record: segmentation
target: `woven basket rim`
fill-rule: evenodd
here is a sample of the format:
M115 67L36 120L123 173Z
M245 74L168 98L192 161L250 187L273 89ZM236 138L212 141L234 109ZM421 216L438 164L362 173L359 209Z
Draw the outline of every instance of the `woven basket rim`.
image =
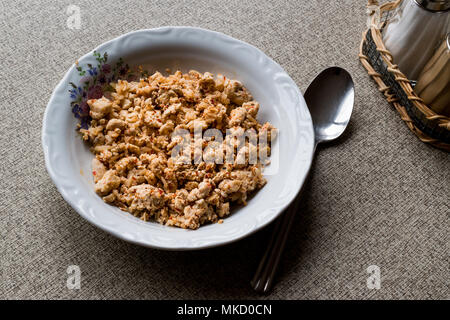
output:
M399 83L408 95L408 97L423 114L430 120L438 120L446 128L450 131L450 118L446 116L437 114L436 112L427 106L419 96L414 92L409 79L401 72L397 65L393 63L393 56L386 48L382 40L381 30L382 24L377 22L376 11L372 15L371 27L370 29L372 37L377 45L378 48L381 56L387 65L390 72L395 74L397 82ZM381 16L384 12L391 11L398 7L402 0L397 0L395 1L385 3L379 6L379 13ZM369 3L373 3L378 1L369 0ZM377 20L381 22L381 19ZM378 47L379 43L381 47Z
M395 80L399 85L415 108L423 114L426 119L433 121L440 127L450 131L450 118L446 116L438 114L426 105L420 97L414 92L409 79L400 71L397 65L393 63L393 56L386 48L382 40L381 32L384 22L381 21L381 15L398 7L402 0L393 1L378 5L378 1L373 0L368 1L370 27L363 34L360 46L359 58L362 64L379 87L379 89L385 96L388 102L392 103L410 129L424 142L432 144L442 149L450 151L450 145L437 139L430 137L420 130L414 123L406 111L406 108L398 103L395 94L389 93L390 87L386 85L381 76L372 66L368 58L363 52L363 46L366 39L367 32L370 32L373 40L376 46L376 49L386 65L388 70L395 78Z

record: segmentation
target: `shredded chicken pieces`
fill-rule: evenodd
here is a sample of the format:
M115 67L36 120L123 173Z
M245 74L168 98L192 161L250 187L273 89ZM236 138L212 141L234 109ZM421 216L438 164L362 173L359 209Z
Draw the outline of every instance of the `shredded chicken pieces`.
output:
M238 136L251 129L259 137L268 135L270 141L270 132L274 128L268 123L262 125L255 119L260 106L241 83L219 75L215 78L209 73L190 72L184 75L179 71L166 77L158 72L139 82L120 81L111 84L113 92L101 98L88 101L92 119L89 129L79 129L84 139L88 141L95 156L92 165L96 193L105 201L146 221L153 219L162 224L184 228L197 229L200 225L210 222L223 222L222 218L229 215L231 203L245 204L248 194L263 187L266 181L262 175L263 162L258 160L252 164L249 160L249 151L264 148L270 154L270 142L256 145L246 140L240 149L235 143L231 148L237 150L232 161L207 161L208 156L207 147L212 146L208 151L214 155L216 151L230 148L230 138L226 137L222 141L203 138L200 143L203 156L195 163L194 143L184 150L183 157L192 157L192 162L179 161L182 157L173 157L174 148L181 142L180 137L174 137L173 133L180 129L187 131L190 139L194 140L194 129L199 126L202 130L217 129L225 136L227 130Z

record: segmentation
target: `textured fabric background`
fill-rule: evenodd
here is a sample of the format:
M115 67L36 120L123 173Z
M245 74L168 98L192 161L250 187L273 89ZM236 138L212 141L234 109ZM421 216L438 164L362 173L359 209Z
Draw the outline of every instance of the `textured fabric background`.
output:
M385 101L358 61L357 56L361 33L365 27L365 0L325 1L256 1L240 0L218 1L203 0L191 1L12 1L0 0L0 117L1 162L0 197L0 298L75 298L157 298L227 298L314 299L449 298L449 265L448 254L450 175L448 154L423 144L411 134L392 107ZM40 133L44 110L54 87L75 60L96 46L129 31L167 25L192 25L220 31L259 47L281 65L304 91L312 78L325 67L338 65L351 71L356 87L355 110L348 130L339 142L319 149L302 207L296 219L278 275L276 287L270 295L261 297L254 293L249 285L270 231L270 227L246 239L224 247L195 252L166 252L148 249L123 242L94 227L78 216L60 196L45 170ZM71 291L66 288L67 266L77 264L82 272L81 290ZM70 3L81 7L82 23L80 30L68 30L66 8ZM381 268L381 290L369 290L366 285L367 267L374 264Z

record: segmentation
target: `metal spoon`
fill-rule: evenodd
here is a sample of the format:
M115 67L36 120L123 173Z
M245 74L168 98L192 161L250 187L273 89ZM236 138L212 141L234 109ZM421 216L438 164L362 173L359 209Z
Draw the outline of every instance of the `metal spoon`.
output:
M334 140L340 136L345 130L350 119L354 102L354 85L350 74L344 69L337 67L331 67L321 72L308 87L304 96L313 120L315 139L314 153L318 144ZM282 215L278 218L266 251L261 261L254 277L251 282L252 287L258 292L263 293L269 292L272 287L276 270L280 260L294 217L298 210L299 206L299 200L301 192L300 191L296 198Z

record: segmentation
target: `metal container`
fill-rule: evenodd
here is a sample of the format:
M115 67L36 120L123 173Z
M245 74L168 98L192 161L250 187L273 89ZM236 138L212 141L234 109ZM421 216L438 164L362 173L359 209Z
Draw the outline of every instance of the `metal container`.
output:
M418 78L417 84L414 90L432 110L441 115L445 115L450 117L450 34L446 38L429 61L425 66Z
M394 63L398 65L399 69L411 80L416 80L426 63L429 61L440 41L450 30L450 0L403 0L386 26L383 31L383 41L386 47L391 53L394 59Z

